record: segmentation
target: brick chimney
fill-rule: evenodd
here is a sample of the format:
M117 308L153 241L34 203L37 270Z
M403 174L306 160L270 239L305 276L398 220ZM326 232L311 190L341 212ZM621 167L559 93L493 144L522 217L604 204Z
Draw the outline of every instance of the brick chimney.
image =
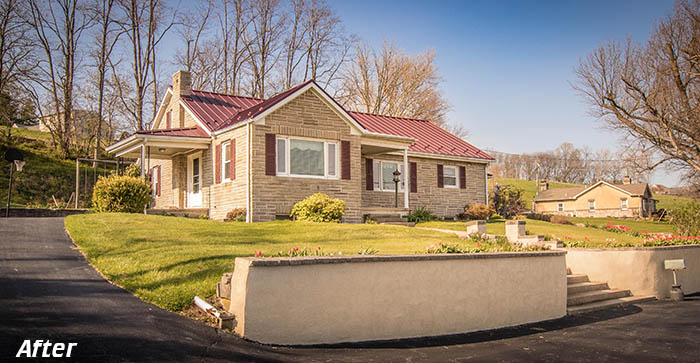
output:
M624 185L631 184L631 177L629 176L625 176L623 180L623 183Z
M548 190L549 185L547 181L543 181L539 183L539 192L542 192Z
M186 96L190 95L191 89L191 76L189 72L185 70L179 70L173 74L172 79L173 94L178 100L182 96Z

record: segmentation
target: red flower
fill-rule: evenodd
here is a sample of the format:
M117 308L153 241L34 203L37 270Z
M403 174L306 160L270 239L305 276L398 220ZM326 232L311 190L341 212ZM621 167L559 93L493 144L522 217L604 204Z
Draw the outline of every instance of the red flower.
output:
M261 257L262 255L262 251L258 251L255 255L255 257Z

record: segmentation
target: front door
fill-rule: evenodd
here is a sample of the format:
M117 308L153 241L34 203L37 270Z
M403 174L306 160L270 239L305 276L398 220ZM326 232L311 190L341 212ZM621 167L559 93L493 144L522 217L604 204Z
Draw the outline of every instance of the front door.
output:
M202 206L201 179L201 154L189 156L188 171L188 204L188 208L197 208Z

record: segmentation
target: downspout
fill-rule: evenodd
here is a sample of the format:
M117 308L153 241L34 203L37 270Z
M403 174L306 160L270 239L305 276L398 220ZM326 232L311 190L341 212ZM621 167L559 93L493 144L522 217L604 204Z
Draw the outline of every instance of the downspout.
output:
M486 164L484 168L485 186L485 205L489 206L488 185L488 177L487 168L488 164Z
M212 192L212 188L214 187L216 180L215 176L216 170L216 153L214 145L215 139L216 141L216 136L212 134L211 143L210 141L211 157L212 173L211 178L212 176L212 181L208 189L208 216L211 216Z
M246 176L247 180L246 185L246 223L252 223L252 211L251 207L252 205L251 194L252 190L251 185L252 180L251 175L251 159L252 147L251 143L250 122L247 122L246 125L247 149L246 166Z

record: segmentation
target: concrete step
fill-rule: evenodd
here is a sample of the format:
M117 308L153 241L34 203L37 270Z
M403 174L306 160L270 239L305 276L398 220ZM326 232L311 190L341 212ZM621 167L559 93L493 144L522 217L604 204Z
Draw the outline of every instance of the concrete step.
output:
M630 290L607 289L609 290L603 290L589 291L567 296L567 307L586 304L598 301L627 297L631 295Z
M654 296L629 296L620 298L606 300L593 302L585 304L567 307L567 314L571 315L609 308L621 306L624 306L657 300Z
M608 284L604 282L581 282L583 283L569 284L567 287L567 292L569 296L589 291L604 290L610 289L609 288Z
M569 274L571 275L567 275L567 283L569 284L573 284L585 282L589 282L589 279L587 275L583 274Z
M411 227L414 227L416 223L412 222L403 221L399 222L379 222L379 224L396 225Z
M205 208L175 209L147 209L146 213L150 215L158 215L173 216L182 217L197 218L201 215L209 215L209 209Z

